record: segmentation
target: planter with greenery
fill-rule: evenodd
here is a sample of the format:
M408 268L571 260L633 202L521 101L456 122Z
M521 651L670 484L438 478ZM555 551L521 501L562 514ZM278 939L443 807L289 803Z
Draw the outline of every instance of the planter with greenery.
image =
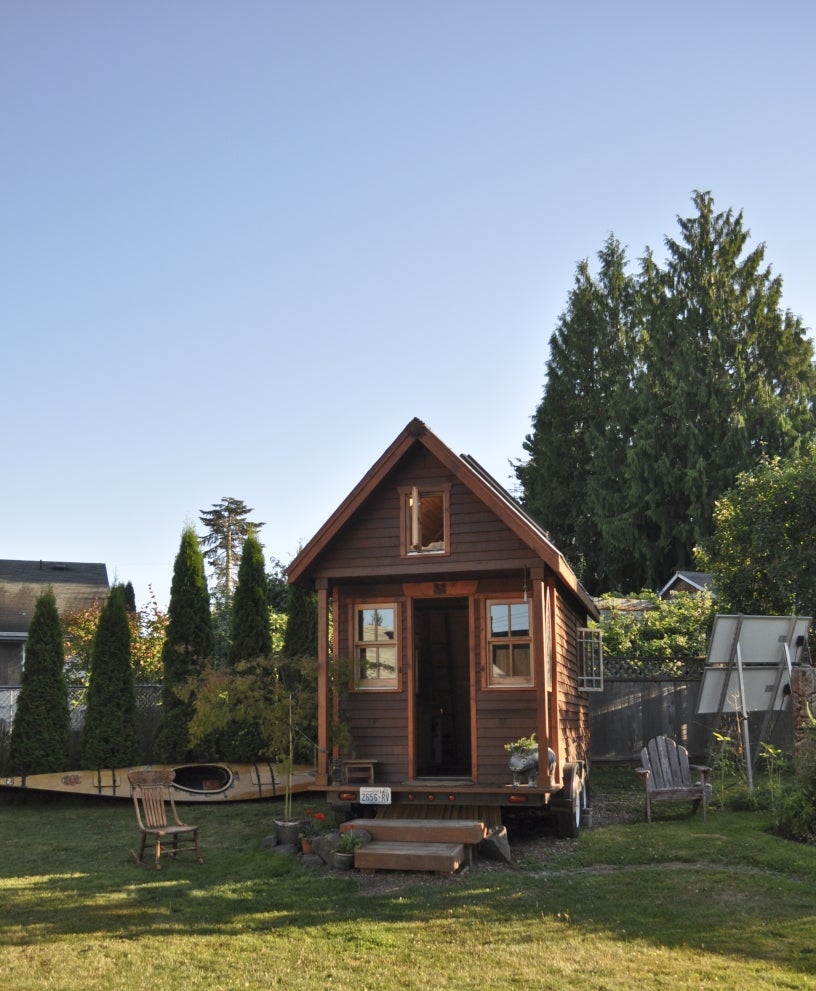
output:
M333 862L335 868L339 870L350 870L354 865L355 852L364 844L363 838L353 831L349 831L341 834L334 851Z
M534 732L529 736L520 738L515 741L505 744L505 749L510 755L508 766L513 775L513 787L519 787L521 783L521 776L526 775L528 787L536 787L539 764L539 746Z

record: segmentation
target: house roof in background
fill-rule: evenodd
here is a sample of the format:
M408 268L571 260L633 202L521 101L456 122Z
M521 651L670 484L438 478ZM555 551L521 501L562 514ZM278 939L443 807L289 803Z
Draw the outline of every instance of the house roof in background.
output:
M713 591L713 576L711 573L695 571L678 571L672 577L658 592L659 597L663 597L671 591L678 585L685 585L693 589L700 591L707 589Z
M107 597L110 588L105 564L97 563L4 560L0 558L0 634L27 633L38 597L46 587L52 586L60 614L86 608L92 604L94 600Z

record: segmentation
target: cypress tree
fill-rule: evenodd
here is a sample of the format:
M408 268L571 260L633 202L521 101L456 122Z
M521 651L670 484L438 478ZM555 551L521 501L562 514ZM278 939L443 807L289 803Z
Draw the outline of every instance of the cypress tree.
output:
M265 572L263 550L252 529L243 544L237 584L233 601L231 642L228 657L229 664L234 667L239 661L269 656L272 651L269 604L268 599L268 580Z
M162 698L163 716L154 740L154 757L165 762L183 761L192 758L188 736L188 728L193 711L192 701L183 701L177 694L177 689L201 671L205 662L212 657L214 642L209 598L202 554L197 536L191 527L185 527L182 533L179 550L175 559L168 611L168 624L162 652L163 679L162 684Z
M287 658L307 657L315 659L317 652L317 596L313 593L294 584L290 589L288 614L282 653Z
M131 662L130 635L124 590L121 586L114 586L100 617L93 648L91 670L87 696L87 706L82 739L82 765L88 768L117 768L139 763L140 756L136 720L135 678Z
M20 689L10 742L9 765L12 773L26 775L66 770L69 766L70 716L67 687L64 675L63 635L53 590L49 587L38 596L28 635Z

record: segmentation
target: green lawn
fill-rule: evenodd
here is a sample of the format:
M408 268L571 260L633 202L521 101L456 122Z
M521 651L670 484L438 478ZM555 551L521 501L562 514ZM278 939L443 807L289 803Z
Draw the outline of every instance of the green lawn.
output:
M711 811L707 822L688 816L688 806L661 806L651 827L639 821L585 831L575 844L545 844L505 870L480 863L463 876L441 882L408 884L380 894L361 894L358 876L313 870L261 848L278 803L253 803L184 808L186 817L201 824L204 864L168 861L161 873L138 868L127 856L137 839L131 804L30 799L0 806L0 983L11 991L51 989L175 991L258 988L318 989L668 989L816 989L816 850L771 837L763 813ZM606 801L614 802L615 775L609 774Z

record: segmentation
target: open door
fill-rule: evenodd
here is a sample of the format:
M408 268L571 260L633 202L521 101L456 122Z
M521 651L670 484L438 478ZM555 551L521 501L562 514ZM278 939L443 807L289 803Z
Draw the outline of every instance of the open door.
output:
M472 774L471 755L469 608L467 599L452 598L448 599L415 599L413 622L415 654L415 740L416 772L419 777L468 777Z

